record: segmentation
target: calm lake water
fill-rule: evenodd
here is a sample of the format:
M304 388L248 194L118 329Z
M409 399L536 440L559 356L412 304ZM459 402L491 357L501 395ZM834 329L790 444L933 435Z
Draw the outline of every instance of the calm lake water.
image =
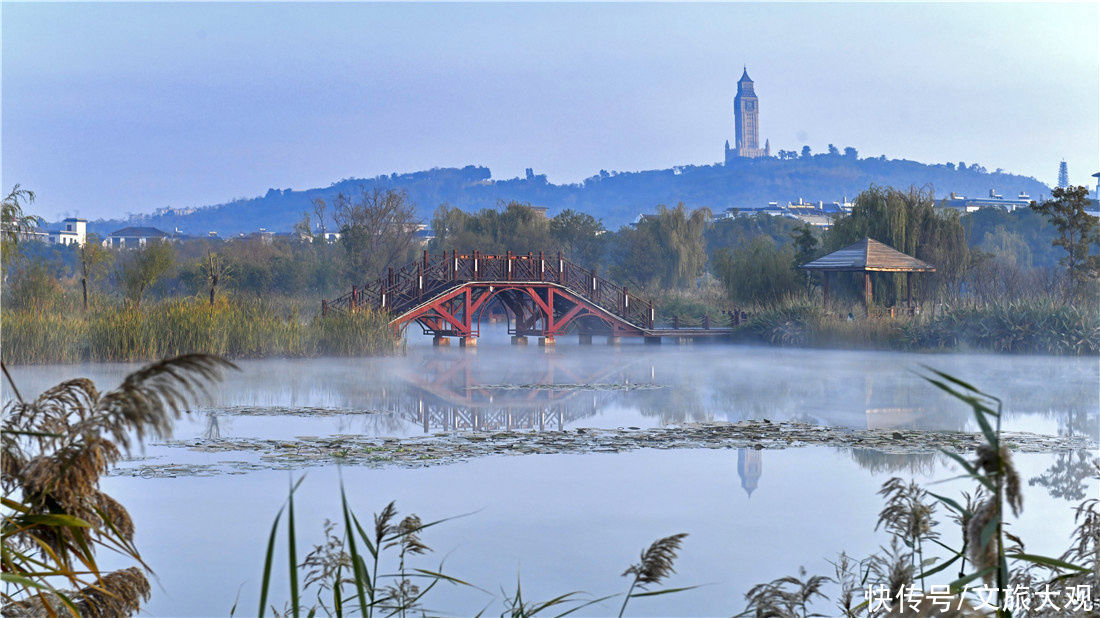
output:
M267 535L292 479L306 475L296 498L300 557L321 540L324 519L338 520L341 479L354 509L365 519L393 499L402 513L416 512L425 520L468 514L425 531L423 540L435 550L414 565L444 571L484 588L438 587L425 605L449 615L500 614L502 588L511 591L520 577L526 598L543 599L579 589L597 596L625 591L629 582L619 575L652 540L677 532L689 533L668 586L704 585L680 594L631 601L631 615L729 615L741 611L748 587L799 570L832 574L830 563L841 550L864 557L888 539L873 529L882 503L875 492L890 475L930 482L957 474L944 457L820 446L780 450L698 449L485 457L432 467L317 466L295 470L260 469L239 474L228 461L264 465L257 452L203 452L155 443L122 467L169 464L224 467L224 473L151 478L110 476L103 488L128 507L136 523L138 545L160 579L146 613L155 616L225 616L239 598L238 616L254 614ZM500 332L474 349L436 349L413 337L406 355L394 358L244 361L203 406L178 424L175 438L277 438L358 434L399 438L475 430L560 431L581 428L658 427L698 421L789 420L844 427L974 431L969 412L915 375L923 364L951 373L1006 400L1005 430L1100 437L1100 366L1097 359L957 354L945 355L781 349L725 345L579 345L562 338L555 350L509 346ZM1061 554L1072 528L1074 496L1098 494L1095 480L1070 476L1053 483L1042 480L1047 471L1077 458L1075 454L1017 454L1017 465L1025 481L1025 510L1012 529L1037 553ZM25 396L76 374L94 378L101 388L116 385L135 364L17 368L12 372ZM614 600L591 608L585 615L615 614L619 607ZM945 521L939 526L948 544L959 544L955 526ZM949 495L972 487L954 480L936 487Z

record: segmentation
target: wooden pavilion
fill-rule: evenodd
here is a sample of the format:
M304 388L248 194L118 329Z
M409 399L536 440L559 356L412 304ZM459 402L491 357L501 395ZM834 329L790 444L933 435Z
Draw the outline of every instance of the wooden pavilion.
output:
M821 272L823 280L824 304L828 307L830 275L835 272L862 272L864 276L864 303L869 316L872 303L872 292L871 273L906 273L907 306L912 308L912 273L935 273L935 268L931 265L894 249L887 245L868 237L855 243L800 266L804 270Z

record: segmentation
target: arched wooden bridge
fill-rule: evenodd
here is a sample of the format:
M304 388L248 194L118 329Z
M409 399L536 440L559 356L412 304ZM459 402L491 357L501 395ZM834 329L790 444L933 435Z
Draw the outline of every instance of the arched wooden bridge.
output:
M568 333L580 334L582 343L591 343L592 335L607 335L612 343L620 337L644 337L647 342L659 343L662 337L694 338L729 335L729 328L665 329L655 328L655 310L651 301L597 275L594 270L580 267L559 254L548 258L542 252L522 254L445 253L433 256L425 251L422 258L399 269L390 269L387 275L363 287L353 287L350 292L331 301L322 301L322 312L351 311L366 307L384 310L392 316L390 324L398 331L415 322L439 344L448 343L448 337L457 337L462 345L475 345L480 332L480 316L491 300L498 300L510 313L508 329L514 343L526 343L527 336L537 336L541 345L552 345L557 336Z

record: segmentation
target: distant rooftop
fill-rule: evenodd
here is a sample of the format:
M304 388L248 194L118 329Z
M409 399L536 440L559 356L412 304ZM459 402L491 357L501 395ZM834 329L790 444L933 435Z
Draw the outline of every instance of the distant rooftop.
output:
M109 234L110 237L132 237L143 238L158 237L167 238L169 234L156 228L139 226L132 226L117 230Z

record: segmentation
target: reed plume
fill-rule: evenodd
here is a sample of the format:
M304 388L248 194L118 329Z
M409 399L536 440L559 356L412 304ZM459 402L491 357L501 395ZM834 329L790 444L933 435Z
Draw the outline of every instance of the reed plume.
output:
M991 445L983 444L978 447L975 468L981 470L993 480L995 485L1003 484L1004 496L1012 509L1013 515L1018 516L1022 508L1022 502L1021 483L1019 475L1015 468L1009 449L1005 445L995 450Z
M410 514L401 520L399 524L393 528L393 535L397 538L388 544L385 548L400 547L403 559L405 554L412 555L423 554L432 550L420 540L419 532L424 527L421 520L416 514Z
M667 577L675 572L674 563L683 540L688 533L680 533L658 539L642 552L638 563L633 564L621 574L625 577L633 574L633 579L618 616L622 616L635 588L659 583Z
M170 436L172 423L204 390L207 384L235 365L217 357L192 354L155 362L127 376L118 388L102 394L89 379L68 380L45 391L33 401L24 401L14 383L10 382L15 399L5 404L0 439L0 485L3 491L3 571L12 577L11 586L0 592L0 598L13 608L9 613L42 611L53 615L61 605L79 615L124 616L134 613L149 595L149 583L138 567L103 574L95 563L95 548L109 546L144 565L133 542L134 524L124 506L98 489L101 476L138 442L151 435ZM61 581L77 590L63 595L52 587Z
M897 598L898 594L913 584L915 571L913 560L913 552L899 543L899 537L893 536L889 548L881 547L879 553L870 558L870 570L877 581L886 584L892 598Z
M313 550L308 554L300 566L307 569L303 582L303 591L315 585L323 592L353 581L349 578L340 576L344 571L351 572L352 564L350 555L344 549L344 540L334 533L338 524L326 518L323 527L325 540L322 544L314 546ZM319 592L318 599L322 598Z
M939 535L934 529L937 523L934 517L936 504L926 500L927 492L914 482L905 483L902 479L895 477L886 481L878 493L886 498L886 503L878 518L876 529L883 527L912 550L909 557L915 561L912 567L916 568L916 563L924 563L923 546L925 541L938 539Z
M674 562L683 539L688 535L685 533L681 533L659 539L641 554L640 562L632 565L622 574L623 576L634 575L636 582L640 585L658 583L665 578L675 572Z
M375 543L376 547L380 547L385 539L390 536L394 529L390 523L397 515L397 510L394 501L390 501L383 510L374 515L375 537Z
M822 591L824 584L835 581L831 578L818 575L808 577L804 567L800 567L798 576L788 576L755 586L745 595L749 603L746 609L740 616L750 615L760 618L781 618L799 616L817 616L821 614L809 614L809 606L815 597L828 598Z

